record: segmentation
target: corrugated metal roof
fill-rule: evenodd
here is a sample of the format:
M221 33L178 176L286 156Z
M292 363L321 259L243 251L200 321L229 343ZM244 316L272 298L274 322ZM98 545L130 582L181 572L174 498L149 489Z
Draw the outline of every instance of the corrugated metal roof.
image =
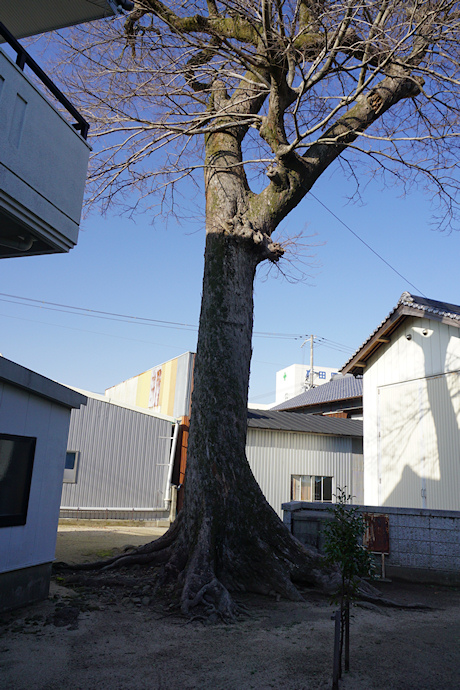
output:
M460 328L460 306L410 294L407 292L403 292L396 306L347 361L341 369L342 373L352 370L354 366L350 366L358 357L362 353L364 354L371 342L377 335L382 330L396 322L397 319L405 318L407 316L416 316L422 318L429 318L437 320L449 319L453 325L458 325Z
M329 382L312 389L306 391L270 409L273 410L284 410L329 402L349 399L351 398L362 397L362 379L358 379L351 375L344 376L335 376Z
M248 426L254 428L288 431L295 431L338 436L362 436L362 421L323 416L311 414L293 413L285 411L263 410L248 410Z

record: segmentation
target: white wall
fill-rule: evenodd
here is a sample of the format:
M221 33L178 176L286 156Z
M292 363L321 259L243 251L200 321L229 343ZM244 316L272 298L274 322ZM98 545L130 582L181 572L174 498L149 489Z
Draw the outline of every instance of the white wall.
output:
M310 365L294 364L276 372L276 399L275 404L279 404L296 396L299 395L305 391L306 378L310 371ZM314 374L313 382L316 387L330 381L333 373L337 373L338 369L314 364L313 370Z
M70 415L70 409L64 407L5 383L0 382L0 433L37 437L26 525L0 528L0 573L49 562L54 559L60 500Z
M364 372L363 389L364 411L364 452L365 472L364 497L366 505L380 505L453 510L458 509L460 486L460 336L459 329L434 321L412 317L404 322L390 337L391 342L382 346L369 362Z

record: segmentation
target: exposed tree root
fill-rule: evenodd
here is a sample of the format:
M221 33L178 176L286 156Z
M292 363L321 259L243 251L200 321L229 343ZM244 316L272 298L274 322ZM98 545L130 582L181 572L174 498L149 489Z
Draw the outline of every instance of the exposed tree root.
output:
M371 603L389 608L420 610L431 610L433 607L419 603L403 604L384 597L380 592L367 581L361 581L358 592L358 596L361 601L366 601Z
M82 584L95 584L94 579L77 575L81 571L94 571L102 573L135 565L159 567L159 585L173 585L179 597L181 612L189 618L233 622L239 612L230 592L245 591L300 601L304 598L294 583L315 587L328 595L336 589L339 576L337 571L325 568L322 557L314 550L305 547L290 535L279 520L271 525L272 531L269 539L264 539L259 527L257 535L248 533L242 543L235 545L229 537L224 549L211 549L212 535L212 521L204 520L196 535L193 549L189 548L186 540L183 519L180 514L167 533L158 539L131 551L105 560L75 565L55 563L53 568L58 571L71 570L73 576L67 581ZM383 597L378 590L368 583L363 581L359 594L360 598L378 605L407 608ZM111 578L110 583L116 586L135 582L135 576L120 578ZM98 585L102 582L99 576Z

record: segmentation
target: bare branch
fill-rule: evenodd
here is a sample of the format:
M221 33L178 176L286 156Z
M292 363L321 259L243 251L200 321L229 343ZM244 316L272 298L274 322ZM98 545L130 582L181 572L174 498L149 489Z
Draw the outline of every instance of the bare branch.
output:
M395 150L392 162L409 176L426 174L426 179L451 160L449 149L460 131L459 108L460 64L459 38L460 18L456 2L424 0L344 0L262 0L257 5L247 0L194 0L184 5L178 0L141 0L123 25L117 20L84 30L81 26L64 40L63 79L91 123L95 151L90 180L90 199L112 203L137 193L144 203L157 188L163 200L167 184L206 169L205 184L217 181L233 199L231 217L254 208L253 223L258 217L269 234L329 165L341 155L369 156L370 162L379 160L377 145L385 158L390 141ZM416 150L423 151L429 164L424 174ZM271 213L254 210L269 200ZM260 179L265 173L268 185L260 192ZM218 147L227 151L215 164ZM361 144L372 140L372 152Z

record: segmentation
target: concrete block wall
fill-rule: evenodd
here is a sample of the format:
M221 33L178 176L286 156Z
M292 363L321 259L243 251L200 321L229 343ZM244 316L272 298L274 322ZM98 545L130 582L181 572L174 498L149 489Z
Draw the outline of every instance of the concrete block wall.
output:
M460 581L460 512L423 509L416 509L376 506L358 506L362 512L389 515L389 555L385 557L386 575L390 577L416 581L459 585ZM283 503L283 521L291 532L302 541L311 544L311 530L305 529L305 521L316 522L330 519L329 504L298 502ZM317 542L321 548L322 538ZM318 527L319 535L323 528Z

